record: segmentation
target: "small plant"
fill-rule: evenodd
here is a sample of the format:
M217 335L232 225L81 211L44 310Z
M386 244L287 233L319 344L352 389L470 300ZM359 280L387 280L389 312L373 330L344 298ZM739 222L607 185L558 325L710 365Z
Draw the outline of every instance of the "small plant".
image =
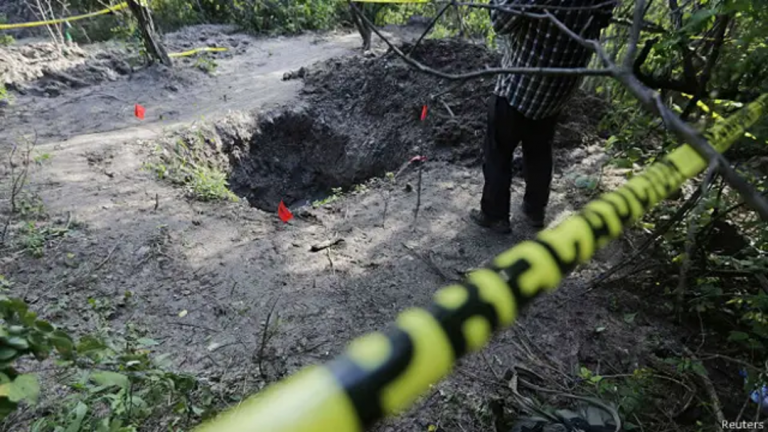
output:
M192 376L168 371L170 365L167 355L150 356L152 347L157 346L159 342L143 336L130 324L121 336L105 327L96 334L85 335L76 341L65 332L48 322L39 319L22 300L0 297L0 421L15 411L21 403L34 407L40 394L42 384L34 374L17 372L18 360L30 357L41 361L54 356L61 381L66 386L65 395L46 407L46 413L33 423L29 430L37 432L76 431L109 431L136 432L150 419L162 415L167 421L167 430L187 430L189 426L213 415L213 393ZM97 313L103 312L96 300L92 302Z
M154 151L156 160L144 164L143 169L153 173L158 179L168 181L176 185L184 187L192 198L202 201L216 201L225 200L236 202L240 199L229 190L226 174L218 168L203 155L208 141L201 131L190 137L176 139L171 149L159 145Z
M332 188L332 194L320 200L317 200L312 203L313 208L318 208L334 202L342 198L343 194L342 188Z
M226 180L226 175L223 173L205 166L198 166L192 172L192 178L190 186L191 192L194 197L201 201L206 201L227 200L237 202L239 198L228 189L228 183Z
M46 246L50 240L61 237L67 234L70 228L66 227L57 227L52 224L48 224L40 222L28 221L20 228L19 237L17 241L21 249L35 257L40 258L44 255L44 251Z
M34 157L33 161L38 165L41 165L48 161L53 157L50 153L43 153Z
M198 69L210 75L214 74L218 66L214 59L210 58L206 56L201 56L196 59L194 66Z
M0 107L10 105L13 103L13 97L8 91L4 83L0 83Z

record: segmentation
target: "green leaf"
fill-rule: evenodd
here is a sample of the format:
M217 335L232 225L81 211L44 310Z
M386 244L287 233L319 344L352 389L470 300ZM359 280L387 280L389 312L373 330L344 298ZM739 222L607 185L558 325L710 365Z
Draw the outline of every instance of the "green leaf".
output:
M172 362L170 353L165 353L158 356L153 359L153 364L154 362L155 366L161 369L165 369L171 366Z
M707 371L706 369L701 362L696 361L691 364L691 369L698 374L705 376L707 375Z
M681 30L684 31L695 31L708 20L714 16L717 15L718 11L711 9L703 9L694 13L690 18L686 24Z
M6 417L17 409L18 404L9 400L4 397L0 397L0 421ZM2 386L0 386L0 389L2 389Z
M159 344L160 343L155 340L148 338L141 338L137 340L138 344L143 347L149 347L159 345Z
M618 158L620 159L615 159L613 162L616 167L620 168L631 169L633 166L633 162L626 158Z
M9 347L4 346L0 346L0 361L10 360L11 359L15 357L18 351L16 349Z
M72 358L74 354L74 345L70 338L66 334L62 335L56 334L58 332L54 332L54 334L50 337L50 341L52 344L61 355L66 358Z
M39 330L46 333L54 332L54 328L51 324L47 322L42 320L38 320L35 324L35 327Z
M71 414L74 414L74 418L65 431L66 432L78 432L81 430L81 426L86 414L87 414L88 408L83 402L79 402Z
M83 336L77 345L77 352L83 354L84 354L105 349L106 347L102 341L92 336Z
M22 350L26 350L29 348L29 344L27 340L23 338L19 337L14 337L7 339L6 343L11 347L21 351Z
M731 331L728 340L733 341L739 342L740 341L745 341L749 339L750 337L747 333L735 331Z
M29 374L25 374L24 375L20 375L11 383L3 386L11 385L7 396L11 402L18 402L25 400L33 404L36 403L40 392L39 382L36 376Z
M639 160L642 156L642 152L639 148L635 147L631 148L626 151L627 158L632 162L635 162Z
M108 371L99 371L91 374L90 379L97 384L103 386L115 386L119 387L123 389L127 389L130 385L130 381L128 377L122 374L114 372Z
M623 318L624 322L628 324L632 324L634 321L637 314L638 313L628 313L630 314L625 314Z

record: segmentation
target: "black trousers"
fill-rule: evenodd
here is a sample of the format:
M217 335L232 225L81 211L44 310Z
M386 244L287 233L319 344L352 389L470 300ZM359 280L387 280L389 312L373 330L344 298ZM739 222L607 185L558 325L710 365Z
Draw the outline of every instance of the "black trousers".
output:
M553 165L552 143L558 115L543 119L535 120L525 117L508 103L507 99L493 95L489 105L487 133L484 149L484 158L483 171L485 181L481 203L481 209L488 217L496 219L508 219L510 212L510 190L512 175L512 159L515 148L522 142L523 158L523 170L526 187L523 204L528 212L535 214L544 211L549 199Z

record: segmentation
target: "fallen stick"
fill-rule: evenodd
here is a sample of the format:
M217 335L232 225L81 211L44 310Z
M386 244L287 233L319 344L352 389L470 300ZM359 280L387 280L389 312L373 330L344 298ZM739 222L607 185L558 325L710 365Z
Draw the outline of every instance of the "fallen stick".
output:
M721 404L715 388L712 382L705 371L701 371L693 369L694 373L699 377L702 384L710 399L711 407L717 420L718 430L723 430L721 425L728 424L723 413ZM700 361L690 349L684 346L682 348L685 355L689 357L692 362Z
M314 245L311 246L310 251L313 252L318 252L334 246L342 243L345 241L343 238L339 238L337 239Z

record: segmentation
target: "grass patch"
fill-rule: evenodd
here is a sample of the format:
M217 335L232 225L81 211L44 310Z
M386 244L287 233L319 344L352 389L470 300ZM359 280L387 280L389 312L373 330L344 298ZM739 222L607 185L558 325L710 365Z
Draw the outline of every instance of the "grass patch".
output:
M343 197L343 193L342 188L332 188L332 193L328 196L322 199L314 201L312 204L313 208L319 208L337 201Z
M217 201L227 201L238 202L239 198L231 192L224 169L221 155L216 154L212 139L206 137L203 132L199 131L177 139L170 145L159 144L155 151L154 160L145 164L144 169L153 173L158 179L168 181L173 184L184 188L190 198L203 202Z

